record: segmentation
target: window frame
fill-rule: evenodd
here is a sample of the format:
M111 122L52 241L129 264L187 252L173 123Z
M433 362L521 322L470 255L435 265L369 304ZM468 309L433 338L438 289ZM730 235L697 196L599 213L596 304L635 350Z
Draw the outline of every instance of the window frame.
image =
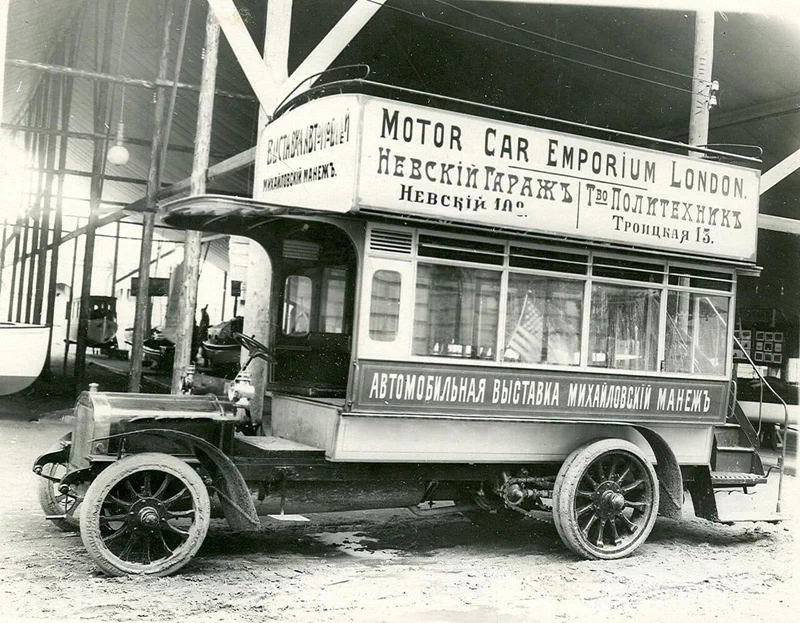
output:
M680 378L699 380L729 380L732 369L731 355L737 284L736 267L711 262L693 261L689 258L661 257L652 254L588 248L584 246L497 238L425 228L395 227L380 224L379 228L410 232L413 237L410 251L401 254L367 249L362 272L359 333L357 357L412 361L424 364L476 366L559 371L579 373ZM493 359L412 355L418 269L420 263L453 266L469 269L498 272L500 276L497 331ZM580 332L580 365L567 365L502 361L502 352L507 322L509 278L511 274L531 275L566 281L583 283ZM595 283L659 290L656 370L627 370L589 366L589 357L592 303L592 288ZM698 295L718 296L728 299L728 317L726 341L726 363L722 374L697 374L665 371L667 308L670 292L685 291ZM394 270L401 273L401 312L397 337L394 342L379 342L369 339L369 319L372 278L376 270ZM419 236L440 237L451 246L475 242L504 246L503 263L493 264L429 256L420 253ZM542 259L546 259L548 253L567 254L586 258L584 273L511 266L511 247L541 252ZM595 267L609 262L640 263L657 267L653 280L638 280L595 274ZM671 270L675 268L716 273L722 277L720 289L675 285L670 283Z

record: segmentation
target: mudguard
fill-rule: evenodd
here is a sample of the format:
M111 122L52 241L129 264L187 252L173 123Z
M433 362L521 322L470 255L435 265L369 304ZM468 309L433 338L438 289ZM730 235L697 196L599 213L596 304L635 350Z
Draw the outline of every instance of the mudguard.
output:
M657 464L655 469L659 482L660 492L659 515L674 519L681 519L683 502L683 484L681 471L676 458L670 447L659 434L650 429L640 426L632 427L643 436L650 446L656 458Z
M209 473L216 473L220 478L208 488L218 494L226 520L232 529L242 531L259 529L260 522L246 482L232 461L219 449L203 439L183 431L159 429L142 429L111 436L120 437L143 434L162 437L179 442L187 446Z
M35 461L32 468L35 474L44 477L42 473L45 466L49 464L68 464L71 444L69 443L64 443L60 449L48 452L39 456Z

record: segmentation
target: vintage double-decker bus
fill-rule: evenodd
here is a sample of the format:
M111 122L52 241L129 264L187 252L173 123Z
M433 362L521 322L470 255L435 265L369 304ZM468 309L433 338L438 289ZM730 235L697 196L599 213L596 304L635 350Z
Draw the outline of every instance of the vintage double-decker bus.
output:
M658 514L679 519L686 489L698 516L720 522L713 490L766 483L753 429L736 407L731 368L737 276L755 273L759 175L753 161L699 149L690 157L685 146L625 135L625 144L567 132L554 121L407 91L375 88L360 82L358 92L312 90L284 107L260 135L253 200L208 195L173 201L164 207L164 221L178 227L248 236L264 245L272 269L268 344L239 336L252 355L269 361L271 406L264 415L262 434L239 434L259 428L248 410L252 389L243 375L232 386L229 403L207 396L165 397L87 392L80 397L72 439L37 461L35 469L46 476L63 463L67 474L44 482L44 499L61 499L68 510L51 516L64 524L80 505L80 527L89 553L106 573L170 573L196 553L208 527L212 498L234 528L259 526L258 515L401 506L448 500L455 504L433 508L471 513L476 519L550 514L565 544L582 557L610 559L628 555L646 540Z

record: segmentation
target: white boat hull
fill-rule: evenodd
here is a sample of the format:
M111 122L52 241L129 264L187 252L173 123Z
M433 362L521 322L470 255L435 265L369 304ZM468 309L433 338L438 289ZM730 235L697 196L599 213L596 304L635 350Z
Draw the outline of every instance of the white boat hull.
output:
M23 390L32 384L40 374L45 360L50 336L50 330L47 326L13 323L0 323L0 395L9 395Z
M785 416L783 405L775 403L769 403L765 402L761 404L761 423L783 424ZM759 418L759 403L752 401L739 401L739 404L747 417L752 422L757 422ZM800 420L800 405L788 405L789 420L789 424L793 425L797 425Z

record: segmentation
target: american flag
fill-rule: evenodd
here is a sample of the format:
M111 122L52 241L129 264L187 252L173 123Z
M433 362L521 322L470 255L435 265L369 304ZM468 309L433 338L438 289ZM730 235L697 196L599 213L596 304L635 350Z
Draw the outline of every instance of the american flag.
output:
M519 354L521 362L540 362L542 350L542 315L536 307L535 297L532 292L528 291L523 302L522 310L512 335L507 344L507 349L511 349ZM506 359L510 358L506 354Z

